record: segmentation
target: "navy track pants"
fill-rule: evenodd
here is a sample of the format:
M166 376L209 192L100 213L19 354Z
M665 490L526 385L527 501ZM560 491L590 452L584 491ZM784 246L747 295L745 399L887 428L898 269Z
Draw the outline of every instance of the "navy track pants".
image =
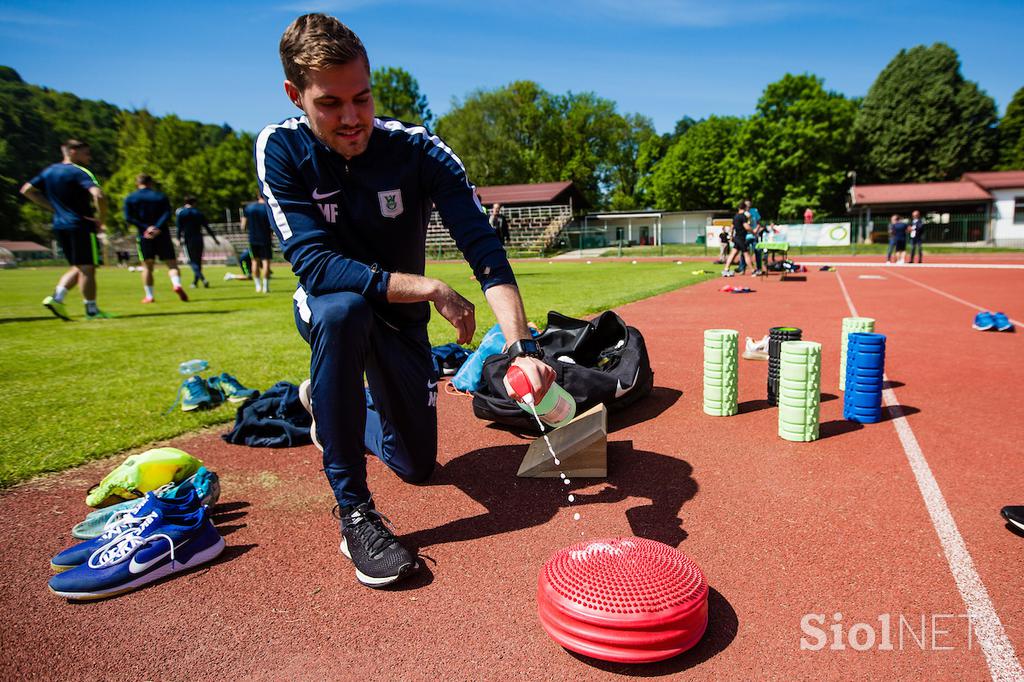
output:
M404 480L411 483L425 483L435 467L437 452L437 425L436 414L437 382L425 325L400 330L381 319L362 295L348 291L310 297L299 287L293 300L297 329L312 348L310 370L313 409L318 439L323 447L323 469L341 507L367 502L371 498L366 479L365 453L368 449ZM364 372L369 390L364 390Z

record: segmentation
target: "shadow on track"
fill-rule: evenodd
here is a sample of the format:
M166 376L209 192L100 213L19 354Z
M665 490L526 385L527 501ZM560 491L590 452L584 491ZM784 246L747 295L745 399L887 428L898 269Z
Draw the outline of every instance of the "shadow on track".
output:
M577 491L602 484L596 479L577 479L565 487L558 478L543 479L517 478L516 473L528 446L522 445L491 447L474 450L438 468L428 485L454 485L486 509L485 513L459 519L402 537L403 543L412 550L437 544L467 541L533 527L546 523L566 508L566 493L572 492L575 496L574 509L591 504L613 504L632 497L643 498L651 502L628 508L626 517L634 534L676 547L688 536L679 517L681 507L698 493L699 486L692 476L692 466L682 459L633 448L632 441L609 442L608 451L609 476L600 492L582 494Z

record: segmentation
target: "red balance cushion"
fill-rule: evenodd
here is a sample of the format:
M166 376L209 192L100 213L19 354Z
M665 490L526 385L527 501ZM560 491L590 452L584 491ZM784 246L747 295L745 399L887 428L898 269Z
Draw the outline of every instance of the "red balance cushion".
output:
M704 634L708 620L708 585L700 568L681 552L660 542L636 537L628 537L584 542L558 551L544 565L538 579L538 611L543 629L559 644L572 651L603 660L627 663L653 662L673 657L694 646Z

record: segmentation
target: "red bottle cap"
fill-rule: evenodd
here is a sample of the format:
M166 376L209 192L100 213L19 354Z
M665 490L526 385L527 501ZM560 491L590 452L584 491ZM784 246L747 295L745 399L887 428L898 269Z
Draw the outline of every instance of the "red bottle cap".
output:
M528 378L522 370L518 367L513 365L509 367L506 377L513 390L522 398L528 395L532 396L534 389Z

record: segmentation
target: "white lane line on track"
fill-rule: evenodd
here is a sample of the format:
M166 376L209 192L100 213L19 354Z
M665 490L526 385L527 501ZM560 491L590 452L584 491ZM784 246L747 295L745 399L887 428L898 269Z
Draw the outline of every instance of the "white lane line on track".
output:
M953 295L936 288L890 270L890 274L907 281L932 292L938 294L961 304L979 311L991 310L992 309L982 307ZM1010 321L1017 326L1024 326L1024 323L1010 317Z
M965 605L978 641L982 648L992 679L996 682L1024 680L1024 670L997 614L949 508L920 446L893 390L885 387L883 397L932 522L944 551L952 574ZM859 316L841 276L837 271L837 280L852 316Z
M863 267L878 267L886 270L927 268L934 269L999 269L1024 270L1024 264L1006 264L994 263L990 264L978 263L920 263L900 265L891 264L887 266L882 262L809 261L801 260L800 264L808 266Z

